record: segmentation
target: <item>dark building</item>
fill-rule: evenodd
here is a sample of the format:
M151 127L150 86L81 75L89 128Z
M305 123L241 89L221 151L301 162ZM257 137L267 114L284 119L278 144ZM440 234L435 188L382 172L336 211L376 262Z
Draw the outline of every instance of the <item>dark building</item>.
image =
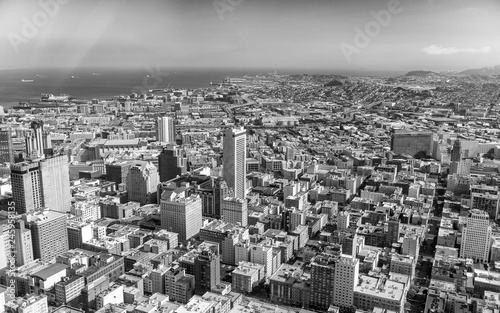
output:
M397 155L407 154L415 158L424 158L428 157L432 155L432 140L433 134L429 131L396 130L394 130L392 134L391 141L391 150Z
M210 188L206 187L197 191L200 195L202 199L202 213L204 217L208 217L220 219L221 217L221 212L222 202L225 198L230 196L229 189L226 182L220 177L215 180L212 180Z
M106 167L106 179L109 181L115 182L117 186L122 183L126 183L127 177L127 176L132 165L132 162L128 162L124 161L126 162L116 162L111 164L107 164Z
M12 144L11 127L8 125L0 125L0 163L5 163L7 162L14 163L14 157Z
M195 292L198 295L202 295L207 292L214 290L220 282L220 256L217 250L217 246L214 246L215 249L209 248L202 250L200 254L195 258L194 265L195 270L194 273L196 283Z
M187 160L185 155L185 151L178 146L170 146L164 148L158 158L159 166L160 181L163 182L170 180L187 172Z

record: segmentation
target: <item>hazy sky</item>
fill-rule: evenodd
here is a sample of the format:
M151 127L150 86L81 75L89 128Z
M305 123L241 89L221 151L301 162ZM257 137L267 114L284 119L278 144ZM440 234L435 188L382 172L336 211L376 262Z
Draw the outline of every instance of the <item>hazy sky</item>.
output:
M500 0L403 0L379 23L372 13L387 10L392 0L135 0L0 0L0 68L37 67L133 66L204 67L210 68L241 67L274 69L291 68L327 71L368 69L405 71L415 69L444 70L459 70L500 64ZM370 34L365 41L355 40L361 30L365 35L368 27ZM52 12L46 14L42 7L43 3L51 4ZM54 3L58 3L58 11L54 10Z

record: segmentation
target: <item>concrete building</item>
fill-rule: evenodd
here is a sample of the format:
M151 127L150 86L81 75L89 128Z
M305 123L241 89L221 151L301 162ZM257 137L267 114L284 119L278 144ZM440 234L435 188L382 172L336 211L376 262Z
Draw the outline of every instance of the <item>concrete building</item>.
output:
M232 289L236 292L242 292L251 293L254 287L258 285L265 277L265 266L261 264L254 263L242 261L238 266L232 273Z
M492 229L490 223L488 214L483 211L475 209L471 209L467 217L465 226L463 224L460 254L460 258L470 258L476 261L487 262L489 259L489 254L490 250Z
M169 231L175 232L179 234L178 240L183 243L200 232L202 225L202 207L201 198L195 195L185 198L185 191L178 194L174 192L164 192L161 199L161 227Z
M5 308L5 313L48 313L49 311L47 297L46 295L27 294L27 295L13 299L13 301L6 301Z
M199 295L202 295L207 292L215 290L217 286L220 282L220 255L217 246L213 246L202 250L200 254L194 259L194 274L196 282L195 293Z
M43 261L52 261L59 255L69 250L68 241L68 237L66 227L66 214L60 212L47 210L25 214L23 217L25 224L31 231L33 247L33 254L35 259L40 259Z
M127 192L129 201L134 201L138 202L142 205L153 203L155 203L157 198L157 189L160 181L157 169L151 162L143 161L134 161L129 171L127 178Z
M71 205L71 198L69 172L67 156L63 155L39 161L17 163L11 166L11 171L12 191L17 213L24 213L44 207L47 207L54 211L65 212L69 212Z
M397 281L393 281L385 277L381 278L362 275L356 283L353 293L354 294L353 305L357 308L362 310L371 311L375 307L381 308L399 313L404 312L404 304L406 299L405 284Z
M34 256L32 239L31 230L26 228L24 220L20 219L21 220L16 220L15 225L15 250L16 266L21 266L29 263L34 260Z
M168 143L175 142L175 133L174 120L170 117L158 117L157 122L157 141L163 143Z
M160 182L168 181L187 172L187 160L185 151L178 146L169 146L164 148L158 157L159 167Z
M117 186L123 183L126 184L127 180L127 178L131 165L132 167L132 162L128 161L121 161L119 162L114 162L110 164L106 164L106 179L109 181L115 182L116 186Z
M407 154L413 157L418 158L424 158L432 155L432 147L433 149L432 139L433 133L429 131L416 131L399 129L393 131L391 139L391 149L396 155Z
M0 124L0 163L9 163L14 164L14 155L12 145L12 130L10 125Z
M229 128L224 131L223 150L223 179L227 182L228 186L234 190L234 197L242 199L246 199L246 143L246 131L244 128L236 129Z
M247 203L246 199L235 198L227 197L222 202L222 210L221 214L224 222L229 223L235 224L243 226L247 226L248 222L248 214Z

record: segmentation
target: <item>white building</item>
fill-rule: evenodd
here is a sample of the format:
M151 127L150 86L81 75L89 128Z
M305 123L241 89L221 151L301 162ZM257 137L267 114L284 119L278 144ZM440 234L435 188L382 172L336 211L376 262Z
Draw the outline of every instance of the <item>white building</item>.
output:
M246 199L246 131L244 128L236 129L227 128L224 133L223 146L223 178L227 183L229 188L234 189L234 196L241 199Z
M488 260L490 249L492 228L491 228L488 214L480 210L474 209L469 212L468 216L466 219L466 223L463 227L460 254L460 258L470 258L476 261L487 262Z
M223 221L227 223L238 224L242 226L247 226L248 222L248 216L247 201L244 199L227 197L222 202L222 206L221 210L222 216Z
M159 117L157 121L157 141L163 143L175 142L175 133L174 122L172 118L170 117Z
M335 303L334 304L338 306L352 306L354 301L354 289L358 282L359 268L359 260L350 256L346 255L342 255L335 264L335 285L333 297Z

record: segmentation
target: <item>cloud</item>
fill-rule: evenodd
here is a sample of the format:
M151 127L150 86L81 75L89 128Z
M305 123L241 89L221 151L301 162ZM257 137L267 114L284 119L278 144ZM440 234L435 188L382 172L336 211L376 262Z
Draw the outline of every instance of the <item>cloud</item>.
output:
M492 51L491 47L486 46L478 49L476 48L464 48L448 47L444 47L436 45L432 45L422 49L422 51L429 55L448 55L460 53L488 53Z

